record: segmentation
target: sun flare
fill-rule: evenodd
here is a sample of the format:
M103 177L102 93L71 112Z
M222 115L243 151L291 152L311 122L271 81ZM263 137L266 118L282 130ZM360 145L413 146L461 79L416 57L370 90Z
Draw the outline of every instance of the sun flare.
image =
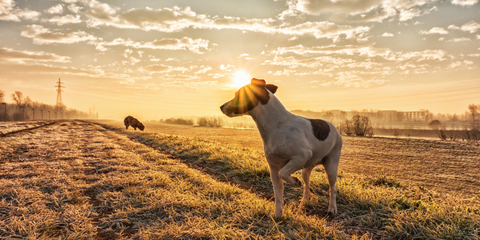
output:
M231 85L230 86L237 88L238 88L242 87L250 83L250 80L251 78L249 74L242 70L237 70L233 75L233 80Z

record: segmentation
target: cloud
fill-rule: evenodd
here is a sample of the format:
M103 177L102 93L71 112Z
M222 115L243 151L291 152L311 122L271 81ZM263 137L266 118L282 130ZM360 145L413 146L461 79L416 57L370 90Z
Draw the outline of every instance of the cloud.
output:
M131 9L125 12L119 12L119 9L110 6L110 5L92 0L85 6L89 8L86 12L86 16L90 19L87 22L90 27L106 26L111 26L119 28L140 29L147 31L153 30L163 32L178 32L189 28L198 29L209 29L213 30L232 29L244 31L259 32L270 34L278 33L297 36L304 35L312 35L318 38L328 38L336 41L341 40L343 35L347 39L362 39L364 34L370 30L370 27L364 26L358 26L340 25L330 22L307 22L291 26L283 25L279 25L277 20L270 18L266 18L262 19L225 16L223 17L213 16L213 17L202 14L197 14L188 7L182 8L175 6L171 8L155 9L148 8L142 9Z
M22 62L25 60L37 61L48 62L70 62L70 57L65 56L61 56L53 53L40 52L24 51L15 50L10 48L0 48L0 60L4 60Z
M286 47L280 47L272 53L276 55L280 54L281 55L288 53L294 53L299 55L314 54L322 54L329 55L334 54L341 55L354 56L354 55L362 57L371 58L380 57L388 61L394 61L398 62L407 61L442 61L447 60L447 52L443 50L427 50L411 52L405 52L399 51L395 52L385 48L378 48L371 46L352 46L354 45L340 46L332 45L324 47L306 47L302 45L296 45L298 46Z
M280 66L284 69L280 71L273 71L269 74L277 75L298 76L325 76L317 83L322 86L333 85L337 85L347 87L367 87L383 84L390 79L407 74L415 74L431 72L437 67L441 65L447 67L448 61L454 58L446 53L446 51L438 49L406 52L402 51L393 51L387 48L377 48L373 46L358 46L354 45L340 46L333 45L320 47L319 46L309 47L298 45L297 46L278 48L276 51L270 52L265 56L273 56L272 59L264 61L261 65Z
M74 13L78 14L79 13L82 8L83 10L83 8L74 4L71 4L67 6L68 10L69 10Z
M466 42L471 41L471 39L463 37L459 38L455 38L451 40L447 41L450 42L456 42L454 43L461 42Z
M0 64L0 71L12 73L16 74L20 73L33 74L60 74L58 73L69 74L79 75L86 76L84 75L93 76L99 76L104 73L97 69L85 69L70 67L61 67L43 64L28 65L22 64Z
M406 21L435 10L434 8L427 10L422 10L418 8L437 1L438 0L366 0L362 1L356 0L300 0L295 4L295 0L289 0L289 8L296 8L296 10L313 15L319 15L323 13L331 13L333 18L338 20L342 19L350 21L376 22L380 22L385 19L394 17L398 15L400 21ZM290 12L294 12L291 9Z
M50 19L46 20L43 20L52 23L53 23L60 26L66 24L73 24L80 23L83 21L80 19L80 15L72 16L74 15L66 15L62 16L55 16Z
M0 20L3 21L14 21L18 22L22 19L32 20L36 20L39 15L40 17L40 13L32 10L16 8L13 0L0 0Z
M480 30L480 24L474 21L470 21L472 22L467 23L463 25L462 25L460 29L463 31L469 32L471 33L475 33L479 28Z
M423 31L423 30L419 32L420 34L425 35L439 34L442 35L448 34L449 32L442 28L438 27L434 27L428 31Z
M371 27L363 26L358 26L356 27L348 25L338 25L334 23L325 21L323 22L307 22L293 26L289 27L280 28L276 31L288 35L306 35L306 34L315 36L317 38L325 38L332 39L337 42L342 35L346 37L346 39L362 39L369 31Z
M203 74L207 72L212 70L213 69L209 66L207 66L201 65L200 67L196 66L192 66L191 69L194 69L201 68L193 73L197 75L199 74Z
M447 28L450 29L461 30L466 32L475 33L479 28L480 30L480 24L474 21L470 21L472 22L466 23L464 24L460 27L453 25L451 25Z
M337 1L325 0L298 0L297 7L296 5L297 10L310 14L314 15L318 15L324 12L335 12L343 14L351 14L367 12L373 8L378 7L383 2L380 0L366 0L362 1L348 0L341 0Z
M42 44L51 44L56 43L67 44L71 44L86 41L93 41L98 39L94 36L82 31L78 31L67 33L54 32L49 29L43 27L39 25L29 25L22 28L21 36L33 39L33 43L41 45Z
M412 8L400 12L400 16L399 20L402 21L406 21L412 19L421 15L422 15L422 11L420 9L416 8Z
M395 36L391 33L388 33L386 32L382 34L382 37L392 37Z
M174 38L164 38L160 40L155 40L151 42L138 42L128 39L117 38L110 42L100 42L96 44L98 50L105 51L107 50L105 46L122 46L131 47L139 49L151 49L174 50L188 50L201 55L205 51L211 51L211 47L209 41L204 39L193 39L186 37L180 39Z
M450 64L449 63L448 69L460 70L461 69L472 69L475 67L471 66L475 64L473 62L468 60L463 60L465 61L457 61Z
M247 53L244 53L240 55L236 58L241 58L247 60L251 60L255 59L255 58L251 56Z
M180 71L184 72L188 70L187 68L181 67L175 67L167 65L161 64L152 64L154 65L149 65L140 69L142 71L146 71L150 73L150 74L157 73L166 73L174 71Z
M478 1L479 0L453 0L450 2L454 5L467 6L471 6L475 5Z
M46 10L44 11L50 14L59 14L63 13L63 6L60 4L56 4L58 5L53 6Z

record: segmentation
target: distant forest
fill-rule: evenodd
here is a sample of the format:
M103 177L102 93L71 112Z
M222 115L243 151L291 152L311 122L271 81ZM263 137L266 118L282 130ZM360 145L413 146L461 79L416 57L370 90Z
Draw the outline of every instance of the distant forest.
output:
M50 105L31 100L29 96L25 96L21 91L16 91L10 95L11 100L10 104L6 102L7 96L4 91L0 90L0 101L2 105L0 105L0 121L16 121L39 120L73 119L95 118L92 114L69 108L65 104L58 105Z

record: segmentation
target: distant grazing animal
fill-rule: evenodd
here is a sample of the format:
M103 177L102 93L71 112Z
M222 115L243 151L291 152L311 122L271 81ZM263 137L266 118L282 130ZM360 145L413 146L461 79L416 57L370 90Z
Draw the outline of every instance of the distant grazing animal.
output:
M266 159L269 165L271 178L273 185L275 197L275 214L278 218L282 215L283 193L283 180L297 187L302 185L299 179L290 175L301 169L303 179L305 183L302 203L310 199L310 187L309 178L315 166L322 164L325 169L330 189L330 196L328 212L337 215L336 196L336 182L342 145L342 137L332 124L326 121L318 119L309 119L295 115L286 110L274 94L278 87L271 84L266 84L265 80L253 78L250 84L241 88L235 93L235 97L221 106L221 112L230 117L249 115L253 118L262 137Z
M124 120L124 123L126 127L127 130L129 126L132 126L135 131L137 127L138 128L142 131L143 131L145 127L144 126L142 123L135 118L131 116L127 116Z

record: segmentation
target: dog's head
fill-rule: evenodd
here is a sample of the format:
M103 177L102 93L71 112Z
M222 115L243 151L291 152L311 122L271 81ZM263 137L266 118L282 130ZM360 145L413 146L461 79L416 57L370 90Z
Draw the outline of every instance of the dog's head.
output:
M141 122L136 119L133 119L131 126L134 126L138 128L142 131L143 131L145 127L144 126Z
M267 104L270 98L269 93L270 91L273 95L275 93L278 87L274 85L270 84L266 84L265 80L261 79L252 78L251 84L245 86L241 88L235 93L235 97L231 100L227 102L220 107L221 111L226 115L230 117L241 116L249 112L260 104L264 105Z

